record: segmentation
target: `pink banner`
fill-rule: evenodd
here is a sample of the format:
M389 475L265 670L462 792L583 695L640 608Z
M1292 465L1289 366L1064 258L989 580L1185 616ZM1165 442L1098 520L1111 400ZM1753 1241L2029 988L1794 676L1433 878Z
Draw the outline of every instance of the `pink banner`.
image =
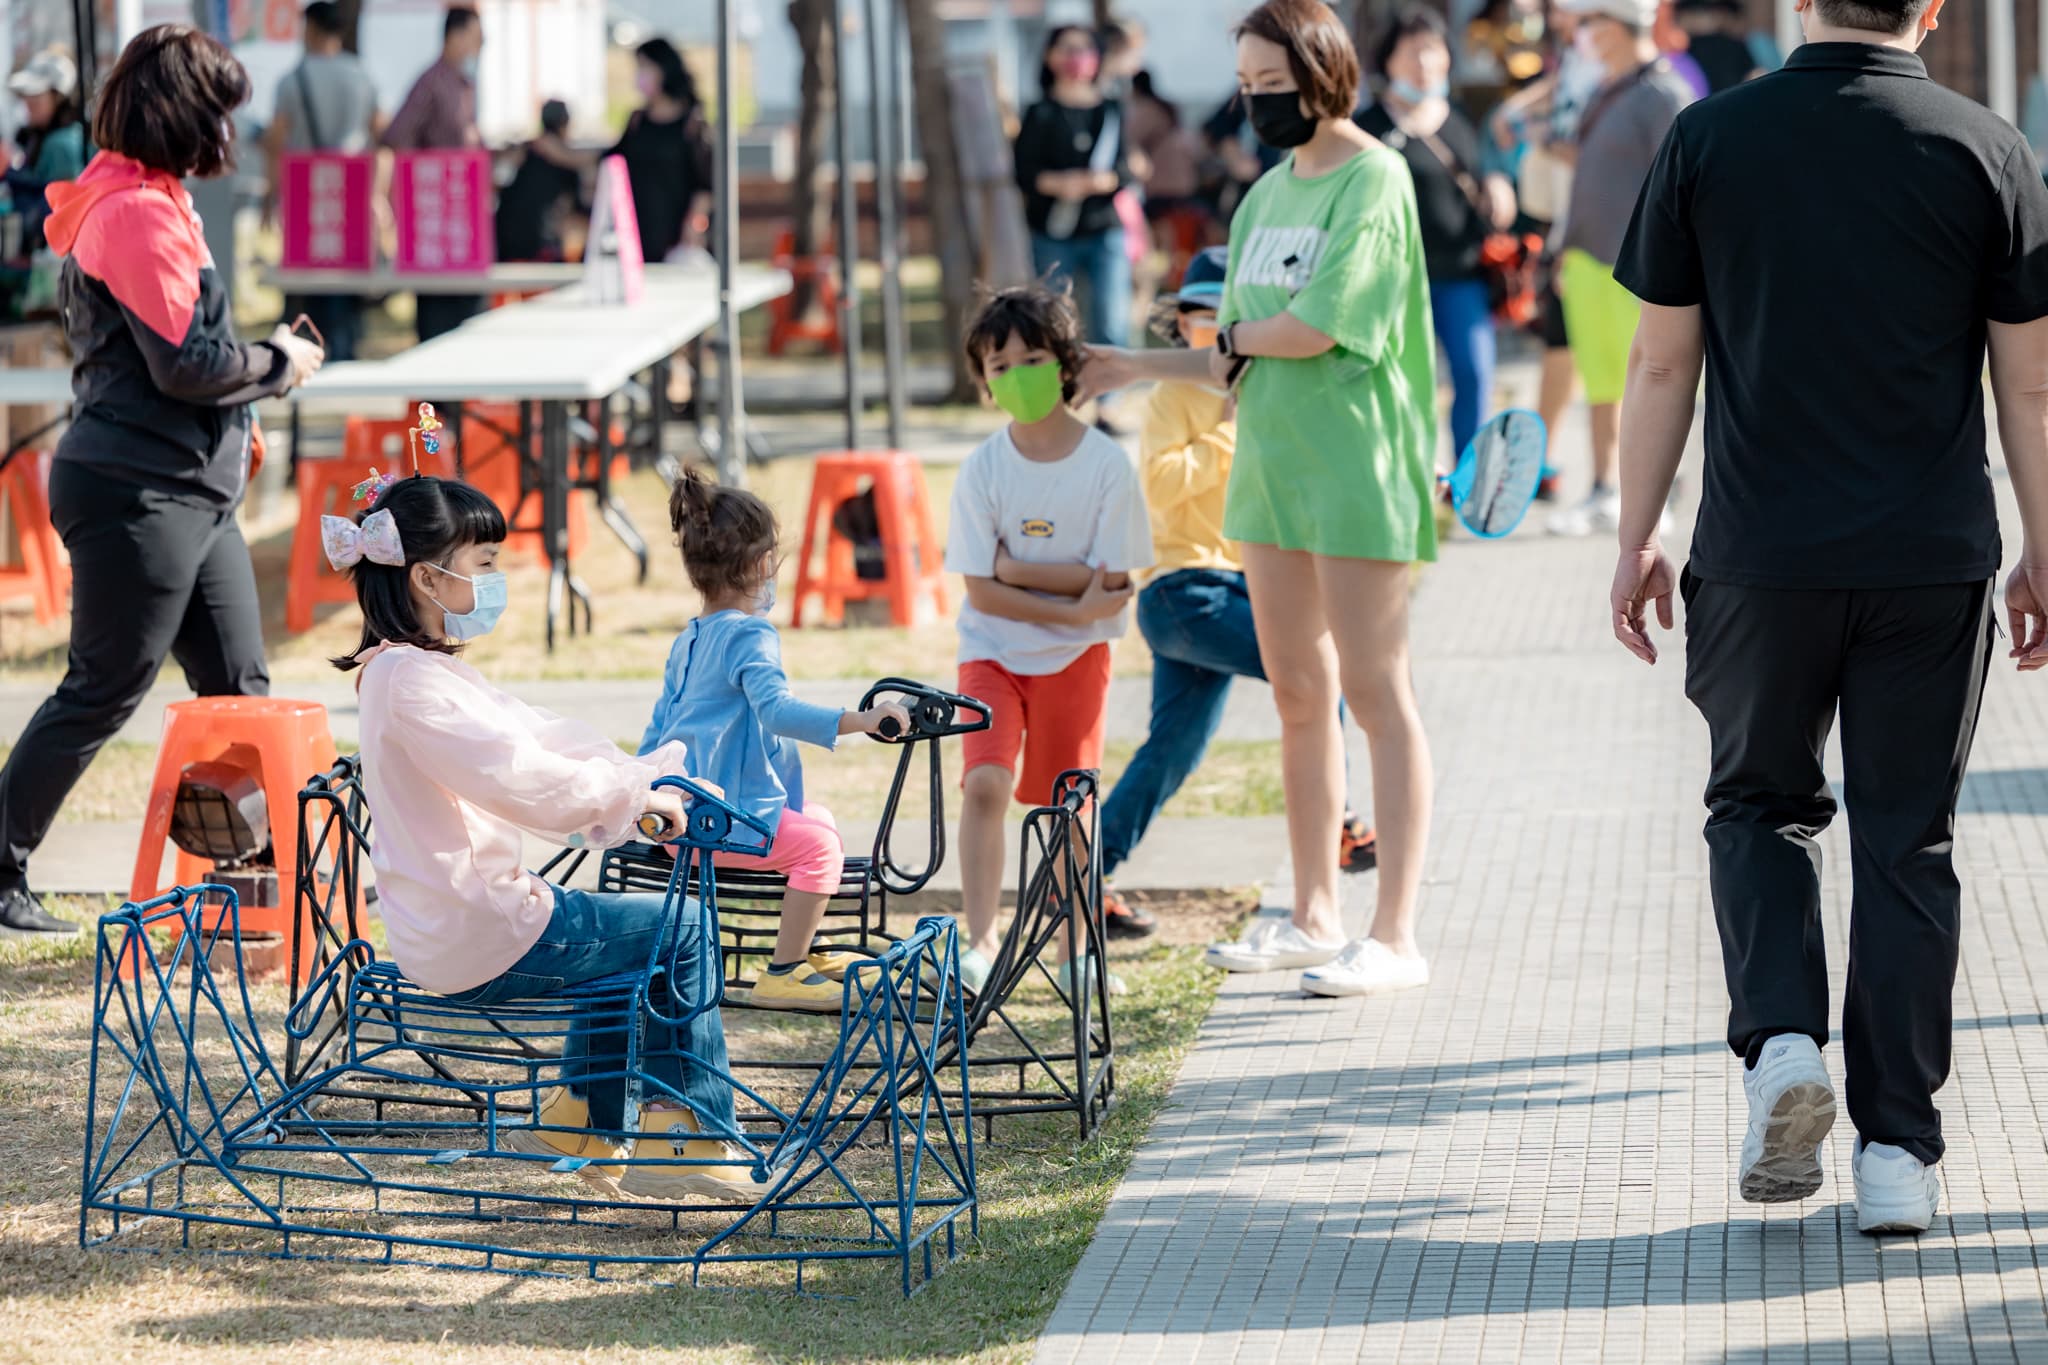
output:
M482 273L494 262L493 193L489 153L479 148L398 153L395 158L391 199L398 239L396 269L401 273L445 274Z
M286 152L281 160L279 220L283 238L282 266L287 269L335 269L369 271L375 263L373 209L374 157L328 152Z

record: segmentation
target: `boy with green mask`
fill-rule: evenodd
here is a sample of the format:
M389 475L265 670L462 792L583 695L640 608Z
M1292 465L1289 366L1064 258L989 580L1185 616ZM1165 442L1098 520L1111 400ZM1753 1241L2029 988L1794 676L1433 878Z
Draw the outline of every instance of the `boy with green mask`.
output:
M982 306L965 339L966 357L994 400L1013 420L976 449L962 468L952 498L945 567L966 579L967 597L959 616L960 691L989 705L991 728L965 737L963 795L959 837L963 908L969 940L961 952L961 971L969 986L979 988L1001 943L996 924L1006 860L1003 826L1012 797L1033 807L1047 802L1060 772L1101 766L1112 640L1124 634L1131 572L1151 565L1153 554L1148 514L1132 461L1122 447L1068 410L1081 360L1079 323L1068 297L1036 285L997 292Z

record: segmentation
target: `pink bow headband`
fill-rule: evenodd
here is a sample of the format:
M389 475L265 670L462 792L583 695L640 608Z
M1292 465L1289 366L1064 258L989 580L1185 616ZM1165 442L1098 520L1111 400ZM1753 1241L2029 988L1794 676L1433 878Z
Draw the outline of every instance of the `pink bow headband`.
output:
M351 519L329 515L321 518L321 538L327 559L335 570L345 570L366 559L373 563L402 568L407 560L395 521L389 509L372 512L359 525Z

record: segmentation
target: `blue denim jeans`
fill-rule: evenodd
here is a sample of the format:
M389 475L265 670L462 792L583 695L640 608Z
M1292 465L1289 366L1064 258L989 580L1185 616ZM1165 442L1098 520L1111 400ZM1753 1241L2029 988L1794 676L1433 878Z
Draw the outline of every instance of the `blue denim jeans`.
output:
M1488 413L1496 363L1497 342L1485 282L1476 279L1431 284L1430 292L1434 329L1445 354L1452 383L1451 432L1454 462L1462 454Z
M1060 240L1038 232L1032 235L1034 268L1041 277L1070 281L1075 287L1087 341L1120 346L1128 345L1132 281L1131 266L1122 227L1102 233Z
M1245 578L1241 572L1185 568L1163 575L1137 595L1136 621L1153 654L1150 732L1102 806L1103 874L1109 874L1128 857L1158 813L1200 763L1220 721L1234 677L1265 678Z
M605 894L555 887L556 908L539 940L510 969L491 981L448 997L461 1003L485 1005L540 996L604 977L645 971L656 944L678 917L683 938L673 981L665 977L650 988L656 1006L675 1016L698 1006L707 982L723 979L716 967L716 951L705 940L699 902L679 897L674 912L662 893ZM733 1089L722 1075L730 1070L721 1018L714 999L712 1006L680 1029L648 1014L640 1055L642 1071L678 1092L697 1111L705 1131L734 1131ZM572 1091L588 1098L592 1128L618 1130L624 1126L625 1082L620 1072L628 1043L623 1027L601 1028L580 1021L572 1025L563 1047L564 1075ZM594 1073L602 1078L583 1084L578 1077Z

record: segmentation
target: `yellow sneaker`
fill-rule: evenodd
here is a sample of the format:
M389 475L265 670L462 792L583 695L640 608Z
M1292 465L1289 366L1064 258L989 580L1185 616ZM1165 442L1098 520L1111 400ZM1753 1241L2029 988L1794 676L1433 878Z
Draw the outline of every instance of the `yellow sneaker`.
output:
M837 1014L841 1011L842 985L804 965L782 975L771 974L764 968L754 983L750 998L755 1007L792 1011Z
M548 1131L538 1126L524 1126L501 1130L499 1144L504 1150L553 1158L567 1157L588 1159L592 1163L580 1167L575 1174L609 1196L617 1197L625 1167L610 1163L627 1156L627 1146L596 1134ZM542 1093L536 1124L569 1129L590 1127L587 1100L572 1094L566 1087L556 1087Z
M687 1137L701 1131L695 1115L686 1109L643 1110L641 1135L631 1151L635 1160L661 1163L628 1165L619 1188L628 1196L653 1200L678 1201L704 1197L746 1204L754 1203L769 1186L754 1180L750 1160L743 1148L719 1139ZM736 1164L706 1165L678 1165L677 1157L692 1161L725 1159Z
M807 962L812 971L835 982L843 982L850 968L856 964L873 960L872 955L837 947L823 947L808 953Z

